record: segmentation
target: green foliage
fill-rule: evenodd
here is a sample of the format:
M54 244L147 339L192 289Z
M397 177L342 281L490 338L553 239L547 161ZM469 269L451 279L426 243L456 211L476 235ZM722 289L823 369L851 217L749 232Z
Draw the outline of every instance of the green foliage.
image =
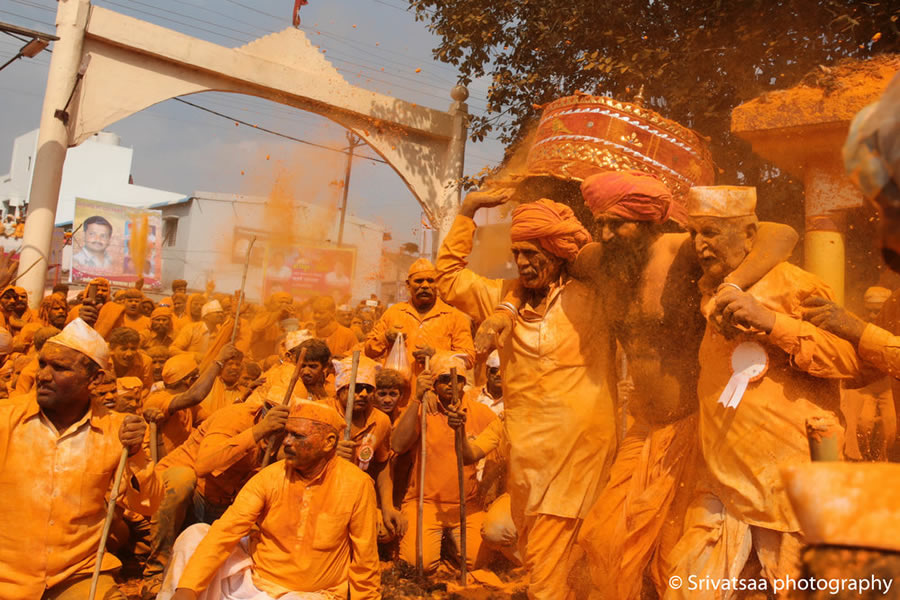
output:
M900 52L900 4L894 0L697 0L693 2L662 0L408 0L417 17L442 39L434 54L440 60L458 66L464 85L487 74L493 79L488 94L488 116L474 118L470 134L477 141L493 130L508 145L519 139L540 112L540 105L577 91L631 100L642 84L648 107L709 137L723 182L754 184L779 176L777 172L761 163L745 144L729 132L731 108L766 91L791 87L818 65L831 65L844 58L863 58L886 52Z

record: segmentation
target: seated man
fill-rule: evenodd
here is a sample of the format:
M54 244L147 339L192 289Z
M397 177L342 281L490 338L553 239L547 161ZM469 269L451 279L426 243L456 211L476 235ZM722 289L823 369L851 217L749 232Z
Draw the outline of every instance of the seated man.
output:
M159 434L160 458L173 450L187 439L193 429L201 420L198 416L196 407L208 394L226 361L238 352L232 345L226 344L220 351L215 361L201 373L198 372L198 366L191 354L179 354L166 361L162 374L165 388L149 395L144 403L143 411L145 419L159 424Z
M128 288L121 292L124 306L124 311L121 324L122 327L129 327L137 331L142 336L150 327L151 319L147 316L143 314L142 305L144 297L140 290L132 288Z
M313 316L316 329L315 333L316 337L325 341L333 356L340 357L346 354L359 343L355 334L348 328L340 324L336 319L336 306L334 300L329 296L319 296L312 302Z
M283 395L286 391L302 348L307 348L307 355L301 370L301 376L293 391L292 399L313 399L333 403L334 393L327 386L326 376L330 363L331 354L326 344L320 339L316 344L311 343L313 339L307 330L299 330L288 333L283 343L285 354L284 361L275 364L263 373L263 382L253 393L249 399L263 400L270 396ZM280 396L277 401L282 401Z
M277 598L295 591L298 597L314 599L349 598L356 600L376 600L381 598L380 568L376 542L376 501L371 479L349 462L335 459L336 446L344 427L343 419L332 408L318 403L300 402L291 410L284 442L285 460L277 462L264 469L246 484L225 514L211 526L199 524L187 529L176 542L172 563L158 600L195 600L205 590L207 600L247 598Z
M459 548L460 523L458 478L451 475L456 473L455 431L447 424L447 415L453 401L453 386L457 387L457 397L462 398L459 410L467 411L471 433L478 434L498 419L488 407L463 397L466 367L463 359L449 352L439 352L432 358L429 371L423 371L417 383L415 396L396 422L391 440L392 447L397 454L414 453L412 480L401 510L410 526L400 542L400 558L410 564L416 564L416 532L419 486L424 484L424 510L423 561L426 571L435 571L440 561L441 542L445 531L449 532L455 545ZM467 522L467 565L472 568L481 546L480 530L484 514L478 500L476 467L472 466L465 467ZM426 415L426 467L425 482L420 482L420 412L425 395L435 395L438 401L436 414ZM452 381L451 368L456 368L457 382Z
M802 532L787 495L781 473L785 467L811 461L806 423L817 418L839 429L839 381L860 375L860 361L850 343L801 320L801 301L813 295L834 298L830 288L813 275L783 261L745 291L732 283L721 283L742 261L756 239L755 188L723 186L691 188L688 199L689 228L705 278L717 286L714 315L722 315L720 320L710 316L700 348L700 370L698 384L700 444L708 475L699 482L686 516L682 535L670 555L674 564L668 576L722 581L739 577L773 579L799 576ZM758 560L757 575L743 571L752 552ZM697 592L668 589L666 597L693 597Z
M129 450L120 489L127 507L142 514L152 514L162 497L163 488L142 445L146 427L140 417L110 412L101 405L92 405L92 385L100 380L108 363L108 349L104 340L82 320L75 320L56 336L49 339L41 351L36 396L26 396L0 405L0 480L5 508L0 513L0 597L5 599L46 598L87 598L107 509L106 500L124 447ZM110 572L120 568L120 562L109 553L103 555L97 598L124 599Z
M242 352L236 349L234 354L227 360L223 362L223 366L210 391L197 407L197 419L202 422L219 410L225 407L245 400L250 391L240 388L238 384L241 375L244 357Z
M396 420L401 409L405 407L408 402L410 389L409 383L402 373L392 369L382 368L375 375L375 406L389 417L392 423Z
M485 371L486 379L485 384L482 388L471 387L465 393L474 400L489 407L501 420L503 418L504 406L501 369L499 355L498 351L493 350L487 358L485 365Z
M389 461L391 454L390 439L392 426L389 417L373 406L377 364L371 359L361 356L359 361L352 413L350 440L340 440L338 447L338 456L350 461L369 474L375 482L382 519L379 524L379 541L387 541L403 535L406 525L403 517L396 509L393 502L393 481ZM344 414L349 392L352 357L347 357L340 361L335 361L337 397L336 408L339 415Z
M168 347L173 344L175 335L174 328L174 313L170 307L161 306L154 309L150 316L150 323L149 327L141 336L141 348L145 349L156 346L163 346Z
M150 389L153 383L153 370L152 359L146 354L140 350L140 336L137 331L129 327L117 327L110 332L108 340L112 365L117 378L131 376L140 378L146 389Z
M194 355L198 363L202 361L211 341L215 338L219 328L225 319L225 314L221 305L216 299L203 304L200 315L200 320L186 325L177 333L170 349L173 355L180 353L190 353Z

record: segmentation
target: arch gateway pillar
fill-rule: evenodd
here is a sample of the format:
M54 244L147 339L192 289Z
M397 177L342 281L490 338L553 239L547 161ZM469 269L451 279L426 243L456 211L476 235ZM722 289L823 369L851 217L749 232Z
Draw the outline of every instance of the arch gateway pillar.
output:
M466 87L458 86L452 90L449 111L443 112L350 85L298 29L287 28L235 48L224 47L92 5L89 0L59 0L57 16L57 35L48 75L20 267L20 283L29 293L31 307L37 307L43 294L52 233L66 151L106 127L145 108L175 97L209 91L228 92L255 96L324 116L358 135L398 173L422 207L435 228L436 242L448 231L458 209L469 118Z

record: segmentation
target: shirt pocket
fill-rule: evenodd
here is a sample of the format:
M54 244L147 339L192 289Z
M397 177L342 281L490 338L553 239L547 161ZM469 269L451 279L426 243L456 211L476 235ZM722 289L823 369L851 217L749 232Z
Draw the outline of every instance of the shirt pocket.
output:
M349 528L350 512L338 514L322 513L316 519L312 546L314 550L332 550L336 548L349 537Z

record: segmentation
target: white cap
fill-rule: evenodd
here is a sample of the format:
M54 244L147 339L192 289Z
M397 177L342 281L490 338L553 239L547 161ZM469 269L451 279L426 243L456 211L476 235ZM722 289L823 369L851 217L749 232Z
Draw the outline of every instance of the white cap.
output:
M201 318L215 312L224 312L222 307L218 300L213 300L203 305L201 311Z
M309 330L303 329L288 332L285 337L284 344L285 351L289 351L295 348L304 342L314 337Z
M70 323L58 334L48 339L46 343L52 343L73 349L89 357L103 369L108 368L109 352L107 343L100 334L79 317Z
M486 366L490 368L496 368L500 367L500 360L498 351L494 349L487 358L486 362Z
M737 186L696 186L689 189L687 200L687 212L690 217L705 217L728 218L750 216L755 215L757 199L755 187Z

